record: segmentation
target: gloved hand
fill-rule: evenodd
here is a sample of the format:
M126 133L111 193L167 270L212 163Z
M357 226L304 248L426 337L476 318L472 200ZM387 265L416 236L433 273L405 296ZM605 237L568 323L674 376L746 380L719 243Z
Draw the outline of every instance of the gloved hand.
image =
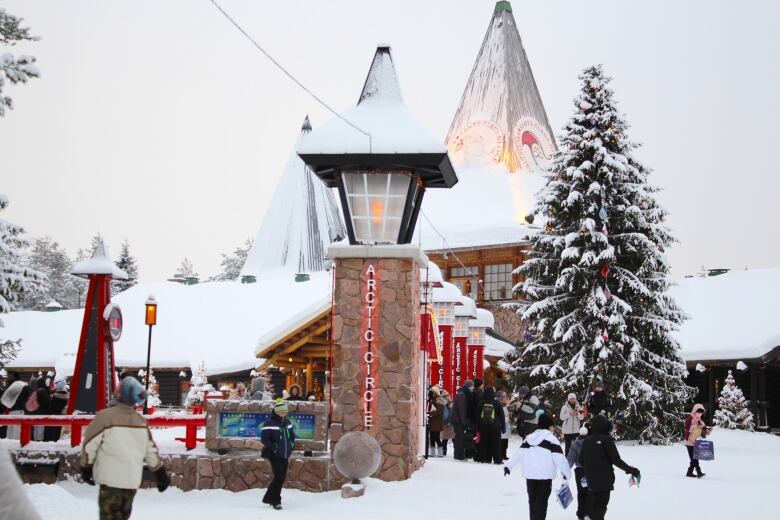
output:
M639 478L641 474L638 468L637 468L631 467L629 473L630 474L636 478Z
M164 491L169 487L170 483L170 478L166 472L164 467L160 467L159 469L155 471L155 474L157 482L157 487L160 492Z
M83 482L84 482L90 485L95 485L93 478L93 468L90 466L85 466L81 468L81 475Z
M504 467L503 470L504 476L507 476L511 474L511 472L508 467Z

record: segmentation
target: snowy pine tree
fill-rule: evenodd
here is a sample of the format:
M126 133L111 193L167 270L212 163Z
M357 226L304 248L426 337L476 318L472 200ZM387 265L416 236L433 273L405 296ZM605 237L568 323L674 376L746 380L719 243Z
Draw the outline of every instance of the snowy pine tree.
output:
M203 404L205 400L205 394L214 390L214 387L208 383L205 367L205 362L201 362L197 370L194 370L191 379L191 386L185 401L185 407L189 407L195 404Z
M48 303L53 300L59 303L65 309L79 308L79 289L76 278L71 275L73 263L65 250L51 237L46 236L35 239L27 260L29 267L43 273L47 276L48 281L43 292L25 299L23 307L27 309L43 310Z
M159 386L155 377L153 369L150 369L149 376L149 380L147 404L147 408L156 408L160 406L161 402L159 395ZM145 387L147 375L145 370L141 369L138 373L140 381Z
M745 398L741 389L737 385L730 369L724 384L721 395L718 399L718 405L719 409L715 412L713 420L714 424L721 427L729 429L741 429L749 431L755 431L755 427L753 415L748 406L749 402Z
M554 409L559 409L570 391L583 397L596 379L604 380L616 404L614 419L621 436L648 442L665 442L678 434L683 408L694 392L684 384L685 367L672 334L685 317L669 296L669 267L663 252L674 241L664 222L666 213L654 199L655 188L647 183L648 171L631 155L636 146L627 137L628 124L615 107L612 91L600 65L586 69L580 77L583 85L575 102L576 111L565 128L558 153L547 175L546 187L540 192L537 211L546 217L546 228L533 239L533 246L524 265L515 270L526 279L517 286L530 304L521 311L531 334L530 342L521 346L513 365L518 378L536 387Z
M40 73L35 63L35 57L28 55L20 55L16 57L9 53L0 53L0 117L4 116L6 108L13 109L12 98L2 95L6 77L12 84L25 83L31 78L39 77ZM12 46L21 41L34 41L39 38L30 35L29 28L21 27L22 19L7 13L4 8L0 7L0 46Z
M185 257L179 267L177 273L177 275L183 278L194 277L198 277L198 273L195 272L194 267L191 261L186 257Z
M138 269L137 262L134 256L132 256L129 250L129 244L126 239L122 244L119 258L117 262L115 262L118 267L126 272L128 276L128 280L117 280L111 282L115 293L123 292L138 283Z
M46 282L46 275L24 264L23 254L30 245L23 228L10 222L0 219L0 313L6 313L17 307L24 299L33 298L44 290ZM0 193L0 212L8 206L9 201L4 195Z
M214 281L227 281L236 280L239 278L241 270L246 262L247 256L253 244L252 239L247 239L243 245L236 248L231 255L222 254L222 260L221 262L222 272L211 279Z

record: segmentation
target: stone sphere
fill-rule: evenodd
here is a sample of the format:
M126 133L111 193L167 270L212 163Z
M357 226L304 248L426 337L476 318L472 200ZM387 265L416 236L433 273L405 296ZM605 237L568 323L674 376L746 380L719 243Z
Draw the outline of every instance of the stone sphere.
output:
M381 449L378 443L373 437L363 432L351 432L346 434L337 442L333 456L336 467L341 474L353 480L365 478L375 473L381 464Z

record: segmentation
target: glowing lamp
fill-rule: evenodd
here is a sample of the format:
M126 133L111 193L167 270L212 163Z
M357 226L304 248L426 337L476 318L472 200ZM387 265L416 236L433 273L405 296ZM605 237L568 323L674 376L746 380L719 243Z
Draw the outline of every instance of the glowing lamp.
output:
M150 295L145 303L145 324L149 326L156 325L157 317L157 303L154 296Z

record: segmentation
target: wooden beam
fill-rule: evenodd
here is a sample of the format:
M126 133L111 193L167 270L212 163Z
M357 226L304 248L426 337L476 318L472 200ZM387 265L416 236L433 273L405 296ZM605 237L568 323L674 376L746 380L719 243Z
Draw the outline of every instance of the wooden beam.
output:
M306 336L297 340L290 345L285 347L279 354L286 355L293 352L307 343L310 337L315 336L327 330L331 324L327 320L321 324L313 331Z
M305 388L305 395L308 395L309 392L312 391L313 385L313 377L314 365L313 361L310 357L307 361L306 373Z
M297 336L302 330L305 330L316 324L320 321L329 317L330 309L327 309L317 316L289 333L272 344L268 346L256 356L259 358L269 358L274 350L292 338Z

